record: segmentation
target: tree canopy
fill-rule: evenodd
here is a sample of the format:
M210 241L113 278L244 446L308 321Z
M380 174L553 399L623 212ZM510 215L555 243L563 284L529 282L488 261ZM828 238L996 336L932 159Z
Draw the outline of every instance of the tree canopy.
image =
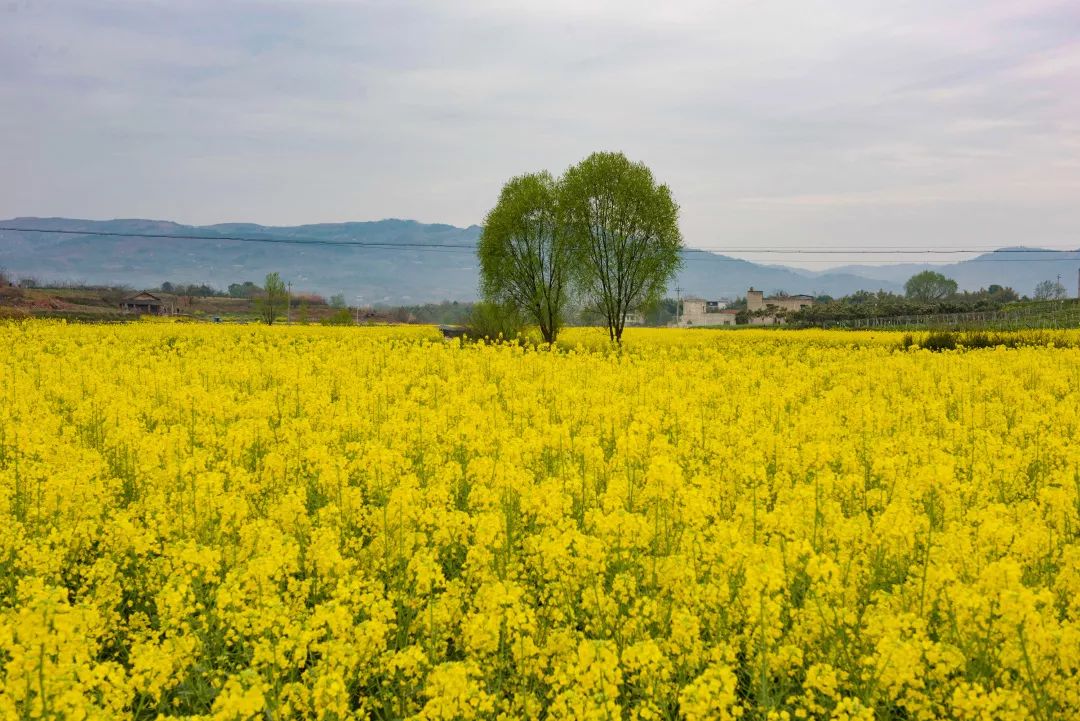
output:
M269 325L273 324L278 318L287 301L287 292L285 283L276 271L266 276L262 295L258 300L258 305L263 321Z
M559 200L559 184L547 171L516 176L505 184L496 205L487 215L478 245L482 295L494 307L508 307L537 324L546 343L554 342L562 324L571 278L571 245L563 224Z
M632 162L621 153L597 152L567 170L562 180L560 197L567 230L572 238L576 279L583 297L605 320L611 340L620 343L628 312L646 309L659 301L669 281L681 264L682 239L678 225L678 208L667 185L656 183L650 170L644 164Z
M537 324L546 342L554 342L571 296L578 295L586 304L585 310L603 318L612 341L620 342L628 314L635 311L646 312L659 303L666 286L681 264L682 239L678 226L678 208L667 186L656 182L646 165L629 161L623 153L595 152L556 179L545 171L518 176L505 183L496 206L488 213L477 249L481 267L481 291L490 308L504 308Z
M945 299L955 294L959 288L956 281L934 271L926 270L911 277L905 284L905 294L909 299L921 301L933 301Z
M1059 300L1067 297L1067 292L1065 288L1059 281L1053 280L1045 280L1038 283L1034 290L1034 300Z
M235 283L228 285L228 293L231 297L240 298L253 298L263 291L258 285L250 281L246 281L241 284Z

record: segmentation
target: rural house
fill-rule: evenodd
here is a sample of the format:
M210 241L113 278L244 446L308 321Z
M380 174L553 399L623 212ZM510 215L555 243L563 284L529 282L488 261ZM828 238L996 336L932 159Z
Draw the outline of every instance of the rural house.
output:
M735 325L737 310L725 309L723 301L711 301L691 297L682 300L682 306L677 325L681 327L698 327Z
M747 310L750 315L750 325L770 325L784 322L784 314L801 310L814 304L814 298L809 295L781 295L765 297L763 291L756 290L751 287L747 292L746 298L747 304Z
M169 311L168 307L159 297L147 292L141 292L124 299L120 302L120 309L125 312L136 313L144 315L167 315Z

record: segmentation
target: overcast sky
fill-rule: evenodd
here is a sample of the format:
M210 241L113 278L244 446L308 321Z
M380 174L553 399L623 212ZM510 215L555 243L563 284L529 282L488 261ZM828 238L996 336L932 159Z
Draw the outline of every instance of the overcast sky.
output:
M664 2L560 0L537 2L205 0L0 0L0 217L61 215L87 218L148 217L197 224L231 221L290 224L399 217L461 225L480 223L507 177L542 168L558 173L594 150L619 150L648 164L678 199L688 246L735 248L1080 246L1080 1L1043 0Z

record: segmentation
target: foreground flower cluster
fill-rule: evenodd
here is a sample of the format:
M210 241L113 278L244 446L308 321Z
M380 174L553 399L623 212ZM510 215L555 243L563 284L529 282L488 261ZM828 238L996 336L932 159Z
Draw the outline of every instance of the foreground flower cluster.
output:
M103 327L29 323L0 329L0 718L427 719L1080 719L1080 351L1051 347L939 353L895 350L895 336L834 333L639 331L615 354L586 331L570 332L560 352L442 343L431 329L269 328L156 324Z

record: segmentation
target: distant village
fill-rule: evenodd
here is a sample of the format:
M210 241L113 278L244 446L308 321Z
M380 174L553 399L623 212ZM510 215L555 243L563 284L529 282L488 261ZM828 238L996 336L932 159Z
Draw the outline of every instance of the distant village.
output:
M784 323L786 315L814 305L814 297L807 295L792 295L780 294L772 296L765 296L763 291L751 288L746 292L745 307L734 307L735 303L725 300L710 300L694 297L682 298L677 316L673 325L677 327L703 327L736 325L737 316L744 314L749 325L774 325Z
M680 298L676 306L676 319L669 325L683 328L698 327L735 326L738 319L749 325L776 325L785 323L787 314L796 312L814 304L814 298L809 295L795 295L779 294L765 297L764 292L751 287L746 294L744 303L723 299L711 300L695 297ZM144 291L123 298L119 304L120 310L126 313L145 315L180 315L180 307L172 300ZM644 325L644 317L639 313L630 313L627 319L628 325Z
M693 328L768 326L876 327L966 325L990 323L1012 327L1076 327L1080 313L1080 300L1070 300L1061 281L1040 281L1032 297L1022 296L1012 289L997 284L975 291L959 291L955 280L929 270L913 276L905 286L905 293L859 291L835 300L825 295L791 295L778 290L771 295L752 287L741 296L704 298L677 291L648 310L626 314L626 326ZM14 282L0 270L0 318L49 317L91 322L117 321L145 316L172 316L195 320L230 322L268 322L265 317L272 312L276 322L305 324L348 325L411 323L470 329L478 304L468 301L447 301L407 306L363 306L348 303L343 293L326 298L310 291L293 291L286 282L271 301L264 288L251 281L231 284L226 291L205 285L164 283L158 288L136 292L122 286L61 285L53 287L26 278ZM588 308L576 308L567 316L567 325L594 326L600 321Z

